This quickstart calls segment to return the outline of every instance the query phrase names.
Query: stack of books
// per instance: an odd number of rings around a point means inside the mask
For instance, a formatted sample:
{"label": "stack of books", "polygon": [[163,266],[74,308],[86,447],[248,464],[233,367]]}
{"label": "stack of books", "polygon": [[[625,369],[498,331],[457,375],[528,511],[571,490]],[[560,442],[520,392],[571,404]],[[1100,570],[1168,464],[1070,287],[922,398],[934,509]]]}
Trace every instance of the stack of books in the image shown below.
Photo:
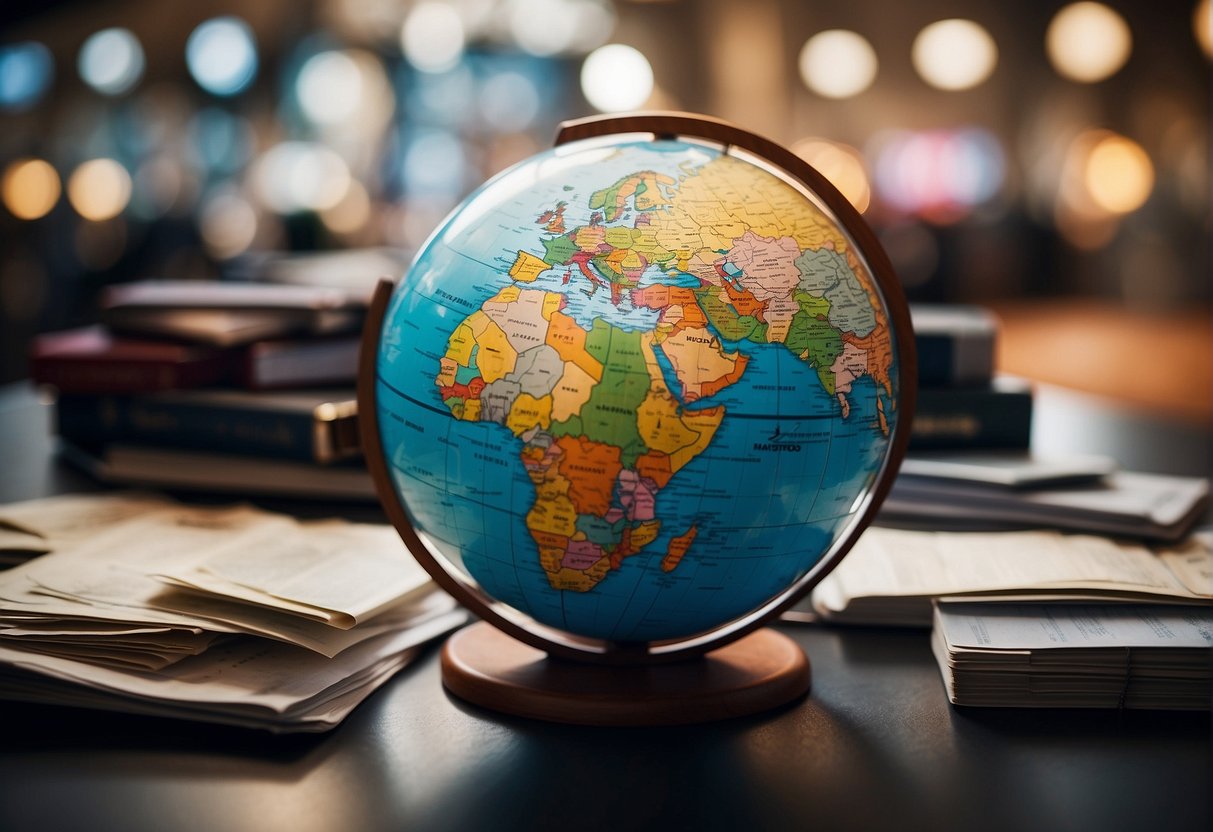
{"label": "stack of books", "polygon": [[902,528],[961,531],[1043,528],[1114,535],[1160,542],[1178,542],[1188,535],[1207,507],[1209,492],[1208,480],[1121,471],[1116,460],[1097,456],[1044,457],[1031,453],[1033,390],[1025,380],[995,374],[994,357],[999,331],[998,319],[989,311],[974,306],[911,306],[919,364],[919,389],[908,451],[896,481],[882,507],[878,523]]}
{"label": "stack of books", "polygon": [[422,644],[466,622],[468,615],[432,583],[391,526],[328,520],[304,521],[246,506],[190,507],[153,495],[112,493],[92,496],[75,495],[0,507],[0,525],[23,533],[31,540],[11,542],[29,549],[35,539],[43,553],[0,574],[0,698],[176,717],[284,732],[325,731],[340,723],[359,703],[411,661]]}
{"label": "stack of books", "polygon": [[148,281],[112,287],[103,298],[100,325],[40,336],[31,349],[31,378],[57,390],[57,429],[64,455],[104,481],[251,494],[374,500],[373,488],[361,462],[354,387],[366,297],[362,292],[319,286],[248,282]]}
{"label": "stack of books", "polygon": [[910,308],[918,360],[918,395],[910,443],[911,451],[960,450],[1027,450],[1030,442],[1033,397],[1030,384],[1019,378],[995,375],[995,354],[999,329],[997,316],[980,306],[912,304]]}

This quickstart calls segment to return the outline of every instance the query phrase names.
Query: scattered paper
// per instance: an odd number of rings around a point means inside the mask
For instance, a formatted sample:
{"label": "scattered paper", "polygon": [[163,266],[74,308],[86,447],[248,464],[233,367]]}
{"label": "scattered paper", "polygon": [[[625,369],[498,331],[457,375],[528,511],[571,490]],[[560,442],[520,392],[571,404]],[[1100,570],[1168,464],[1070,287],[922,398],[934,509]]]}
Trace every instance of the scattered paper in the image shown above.
{"label": "scattered paper", "polygon": [[417,646],[466,622],[468,615],[430,581],[391,527],[334,520],[305,521],[247,506],[195,507],[143,495],[92,495],[0,507],[0,521],[47,542],[49,553],[0,573],[0,698],[23,699],[200,719],[279,731],[329,729],[415,655]]}
{"label": "scattered paper", "polygon": [[1067,535],[1050,531],[978,533],[926,532],[873,528],[866,531],[843,561],[814,590],[809,601],[815,612],[828,619],[861,623],[930,626],[932,598],[961,596],[1014,595],[1025,600],[1044,597],[1207,603],[1213,599],[1213,582],[1201,578],[1213,572],[1213,548],[1207,535],[1197,535],[1179,546],[1154,549],[1140,544],[1087,535]]}

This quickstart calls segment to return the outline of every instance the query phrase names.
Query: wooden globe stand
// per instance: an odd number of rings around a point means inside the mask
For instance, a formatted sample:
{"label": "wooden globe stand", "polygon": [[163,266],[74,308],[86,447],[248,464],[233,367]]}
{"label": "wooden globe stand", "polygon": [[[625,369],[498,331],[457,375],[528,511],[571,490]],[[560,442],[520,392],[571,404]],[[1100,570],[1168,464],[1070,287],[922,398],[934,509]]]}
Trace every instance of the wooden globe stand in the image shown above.
{"label": "wooden globe stand", "polygon": [[900,410],[882,476],[877,477],[867,505],[839,542],[804,577],[749,615],[709,632],[681,640],[627,646],[581,638],[531,621],[486,596],[471,580],[447,565],[413,526],[391,480],[379,430],[377,363],[384,319],[394,288],[392,281],[381,281],[371,302],[361,344],[358,390],[360,430],[365,458],[382,505],[412,554],[441,587],[483,620],[453,634],[444,646],[441,662],[443,683],[453,694],[476,705],[519,716],[575,724],[623,726],[696,723],[750,715],[783,706],[807,694],[811,680],[809,660],[794,640],[762,625],[790,606],[836,565],[870,521],[889,489],[908,442],[917,367],[908,308],[883,249],[857,212],[818,172],[777,144],[718,120],[673,113],[586,119],[563,125],[556,144],[603,135],[646,132],[659,136],[689,135],[744,149],[773,163],[820,197],[865,255],[874,280],[883,291],[900,362]]}
{"label": "wooden globe stand", "polygon": [[487,708],[519,716],[573,724],[612,726],[672,725],[712,721],[755,714],[785,705],[806,695],[811,683],[810,664],[804,652],[792,639],[769,628],[760,629],[717,650],[681,661],[662,664],[605,665],[558,659],[514,639],[483,621],[454,633],[442,650],[442,676],[445,687],[460,698]]}

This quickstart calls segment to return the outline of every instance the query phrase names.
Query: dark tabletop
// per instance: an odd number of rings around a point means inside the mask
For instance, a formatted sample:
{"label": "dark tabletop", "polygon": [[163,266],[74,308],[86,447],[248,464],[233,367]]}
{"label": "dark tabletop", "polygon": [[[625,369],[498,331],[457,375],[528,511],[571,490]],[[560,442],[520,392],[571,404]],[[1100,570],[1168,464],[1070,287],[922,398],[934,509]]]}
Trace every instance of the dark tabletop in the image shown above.
{"label": "dark tabletop", "polygon": [[[948,705],[925,631],[779,624],[808,651],[814,683],[807,699],[766,715],[691,727],[615,729],[564,726],[507,717],[462,704],[443,691],[433,647],[328,734],[285,736],[151,718],[5,703],[0,734],[0,830],[356,830],[638,829],[1213,830],[1211,732],[1208,713],[959,709]],[[0,501],[98,486],[51,460],[45,410],[24,387],[0,391]]]}

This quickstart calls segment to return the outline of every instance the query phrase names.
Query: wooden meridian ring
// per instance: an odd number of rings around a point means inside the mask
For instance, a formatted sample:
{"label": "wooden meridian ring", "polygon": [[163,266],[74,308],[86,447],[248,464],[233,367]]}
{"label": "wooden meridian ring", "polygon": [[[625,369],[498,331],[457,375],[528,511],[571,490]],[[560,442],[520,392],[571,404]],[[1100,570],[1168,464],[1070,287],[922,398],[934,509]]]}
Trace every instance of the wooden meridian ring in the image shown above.
{"label": "wooden meridian ring", "polygon": [[541,623],[488,597],[467,578],[447,568],[444,558],[432,551],[414,528],[394,488],[383,451],[378,422],[377,395],[377,361],[384,318],[395,284],[385,279],[376,288],[362,336],[358,384],[359,423],[363,449],[381,504],[413,555],[441,587],[471,611],[515,639],[558,658],[609,664],[631,664],[679,661],[719,648],[752,632],[796,602],[836,566],[870,522],[889,491],[907,447],[915,400],[917,364],[908,306],[890,262],[874,233],[850,203],[814,168],[778,144],[720,120],[678,113],[656,113],[591,118],[563,123],[555,144],[618,134],[645,133],[660,138],[678,137],[704,140],[744,151],[785,179],[819,199],[853,241],[860,259],[866,264],[882,298],[896,346],[898,360],[896,418],[881,471],[851,525],[826,554],[796,582],[752,612],[707,632],[663,642],[619,643],[578,637]]}

